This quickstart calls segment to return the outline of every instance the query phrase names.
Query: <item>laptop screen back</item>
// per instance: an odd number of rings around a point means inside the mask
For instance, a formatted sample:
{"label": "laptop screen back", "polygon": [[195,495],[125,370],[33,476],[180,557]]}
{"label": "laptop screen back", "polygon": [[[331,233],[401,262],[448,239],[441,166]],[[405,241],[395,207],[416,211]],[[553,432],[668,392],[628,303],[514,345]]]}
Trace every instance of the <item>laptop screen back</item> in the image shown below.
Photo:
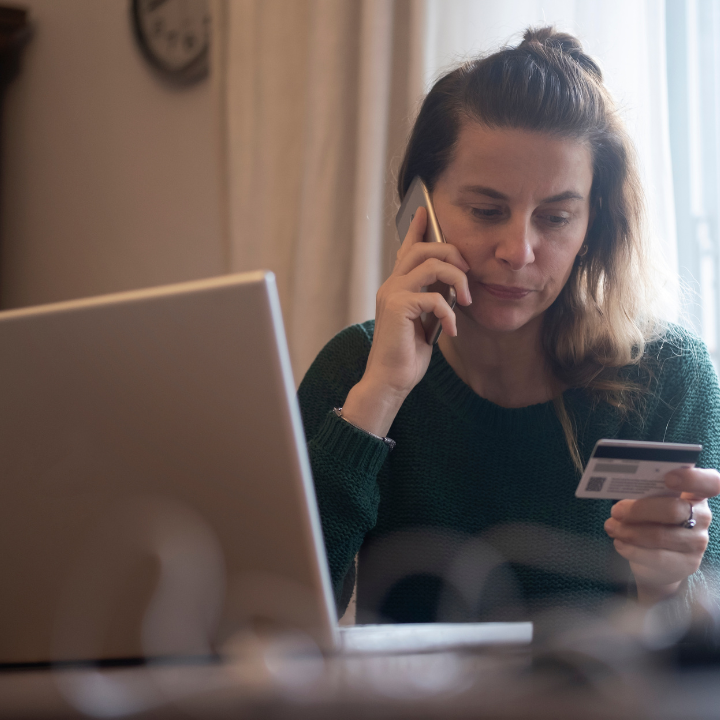
{"label": "laptop screen back", "polygon": [[324,649],[334,646],[336,621],[319,522],[273,274],[260,272],[0,313],[0,457],[2,461],[2,501],[0,505],[0,562],[3,590],[0,594],[0,664],[205,654],[217,650],[235,634],[259,625],[302,628]]}

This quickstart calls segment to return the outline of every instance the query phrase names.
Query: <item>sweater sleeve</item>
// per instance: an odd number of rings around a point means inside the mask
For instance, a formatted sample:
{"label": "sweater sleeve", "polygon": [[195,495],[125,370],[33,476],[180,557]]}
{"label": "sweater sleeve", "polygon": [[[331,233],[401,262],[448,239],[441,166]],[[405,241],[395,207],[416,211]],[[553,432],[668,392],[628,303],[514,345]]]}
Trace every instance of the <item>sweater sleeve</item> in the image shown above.
{"label": "sweater sleeve", "polygon": [[[720,389],[716,372],[703,342],[686,332],[678,329],[673,338],[660,349],[657,358],[660,362],[658,366],[659,423],[656,428],[657,439],[669,442],[701,443],[703,447],[697,467],[720,469]],[[701,595],[720,608],[720,499],[716,497],[708,500],[713,517],[709,532],[709,543],[699,571],[688,578],[686,600],[691,603]]]}
{"label": "sweater sleeve", "polygon": [[347,327],[326,345],[307,372],[298,390],[298,397],[302,415],[332,582],[339,613],[343,613],[351,597],[355,576],[354,559],[366,535],[376,524],[379,499],[377,475],[389,451],[385,443],[353,427],[332,412],[334,407],[342,406],[349,391],[362,378],[372,340],[373,323]]}

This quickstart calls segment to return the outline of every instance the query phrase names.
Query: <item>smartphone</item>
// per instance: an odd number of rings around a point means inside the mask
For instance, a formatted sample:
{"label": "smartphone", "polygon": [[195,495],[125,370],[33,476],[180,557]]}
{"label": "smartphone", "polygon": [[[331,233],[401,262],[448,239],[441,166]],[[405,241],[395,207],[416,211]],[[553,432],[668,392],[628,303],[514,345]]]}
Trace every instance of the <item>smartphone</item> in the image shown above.
{"label": "smartphone", "polygon": [[[401,243],[405,239],[411,222],[419,207],[425,207],[427,212],[427,226],[423,242],[445,243],[446,241],[440,227],[434,210],[429,192],[420,177],[416,176],[412,182],[396,216],[396,226]],[[440,320],[433,313],[422,313],[421,320],[427,343],[432,345],[438,342],[442,328]],[[437,282],[429,286],[422,288],[422,292],[439,292],[447,302],[450,308],[454,308],[457,299],[455,288],[441,282]]]}
{"label": "smartphone", "polygon": [[596,445],[576,491],[576,497],[600,499],[634,499],[653,496],[677,496],[681,493],[668,489],[664,483],[665,474],[676,469],[694,467],[702,450],[702,445],[690,444],[600,439]]}

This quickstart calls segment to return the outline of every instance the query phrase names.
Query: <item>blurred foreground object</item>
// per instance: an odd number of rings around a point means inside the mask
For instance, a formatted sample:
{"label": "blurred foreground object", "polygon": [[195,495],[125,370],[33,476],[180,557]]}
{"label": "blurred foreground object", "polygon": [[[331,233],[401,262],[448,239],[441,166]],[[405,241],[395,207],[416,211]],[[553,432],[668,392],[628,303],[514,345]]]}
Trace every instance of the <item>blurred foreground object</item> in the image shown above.
{"label": "blurred foreground object", "polygon": [[456,652],[342,656],[324,656],[303,633],[295,633],[270,638],[251,633],[237,638],[232,657],[224,663],[180,664],[153,663],[145,667],[108,670],[90,667],[28,672],[0,673],[0,716],[31,719],[102,717],[163,718],[268,718],[300,720],[307,718],[373,718],[425,720],[487,718],[535,720],[572,718],[672,720],[686,718],[715,720],[720,699],[719,672],[707,669],[678,672],[662,653],[648,648],[662,640],[652,626],[654,619],[631,605],[609,608],[606,617],[561,614],[567,629],[563,631],[553,619],[556,630],[533,648],[510,648]]}

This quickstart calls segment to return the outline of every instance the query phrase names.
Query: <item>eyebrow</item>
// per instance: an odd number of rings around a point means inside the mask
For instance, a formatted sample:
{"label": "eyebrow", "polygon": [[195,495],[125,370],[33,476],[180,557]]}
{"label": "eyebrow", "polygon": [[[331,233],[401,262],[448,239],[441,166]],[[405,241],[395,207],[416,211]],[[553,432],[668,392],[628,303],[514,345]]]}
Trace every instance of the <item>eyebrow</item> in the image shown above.
{"label": "eyebrow", "polygon": [[[474,186],[466,186],[461,188],[461,192],[467,192],[484,195],[499,200],[509,200],[508,196],[500,192],[489,187],[472,185]],[[560,202],[566,200],[584,200],[583,196],[573,191],[565,191],[565,192],[543,199],[542,203],[549,203]]]}

